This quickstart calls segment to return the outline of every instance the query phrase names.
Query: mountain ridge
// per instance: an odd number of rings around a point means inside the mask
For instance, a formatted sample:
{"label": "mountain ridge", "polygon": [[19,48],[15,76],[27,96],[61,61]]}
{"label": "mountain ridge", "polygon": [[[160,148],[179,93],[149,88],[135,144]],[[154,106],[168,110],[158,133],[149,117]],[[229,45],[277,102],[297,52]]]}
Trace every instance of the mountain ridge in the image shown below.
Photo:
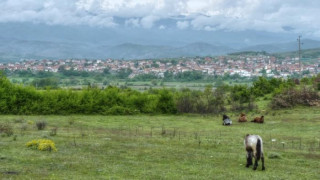
{"label": "mountain ridge", "polygon": [[[59,42],[35,40],[31,41],[0,37],[0,61],[16,61],[22,59],[55,59],[78,58],[86,58],[91,59],[100,58],[105,59],[107,58],[133,60],[131,59],[145,59],[168,58],[188,57],[197,56],[213,56],[246,51],[265,51],[268,53],[274,53],[295,51],[297,48],[297,42],[278,43],[268,44],[263,44],[237,49],[222,45],[216,45],[205,42],[197,42],[186,44],[182,46],[156,45],[147,45],[131,43],[122,43],[114,46],[110,45],[105,45],[90,43],[66,42]],[[302,48],[309,49],[320,48],[320,41],[309,39],[305,39]]]}

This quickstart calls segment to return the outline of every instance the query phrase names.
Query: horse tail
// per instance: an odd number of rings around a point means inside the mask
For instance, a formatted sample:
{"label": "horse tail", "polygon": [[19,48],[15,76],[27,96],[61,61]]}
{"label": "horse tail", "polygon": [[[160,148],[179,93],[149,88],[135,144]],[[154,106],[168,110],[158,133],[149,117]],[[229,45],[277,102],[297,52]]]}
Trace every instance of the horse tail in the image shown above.
{"label": "horse tail", "polygon": [[261,141],[259,137],[257,142],[256,149],[257,152],[256,156],[257,160],[260,160],[262,151]]}

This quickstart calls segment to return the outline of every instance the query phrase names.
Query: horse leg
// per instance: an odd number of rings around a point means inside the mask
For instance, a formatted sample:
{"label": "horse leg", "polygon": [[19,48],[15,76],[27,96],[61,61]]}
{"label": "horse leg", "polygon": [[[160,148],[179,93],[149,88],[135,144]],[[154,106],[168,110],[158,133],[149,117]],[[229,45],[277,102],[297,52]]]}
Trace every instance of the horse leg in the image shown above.
{"label": "horse leg", "polygon": [[252,166],[252,151],[247,151],[247,162],[246,167],[248,168],[251,164]]}
{"label": "horse leg", "polygon": [[255,164],[254,162],[253,170],[256,170],[258,165],[258,161],[257,154],[256,153],[258,152],[254,152]]}
{"label": "horse leg", "polygon": [[253,170],[256,170],[258,165],[258,161],[256,157],[255,159],[255,161],[254,165]]}
{"label": "horse leg", "polygon": [[262,164],[262,170],[265,170],[264,161],[264,156],[263,153],[261,158]]}

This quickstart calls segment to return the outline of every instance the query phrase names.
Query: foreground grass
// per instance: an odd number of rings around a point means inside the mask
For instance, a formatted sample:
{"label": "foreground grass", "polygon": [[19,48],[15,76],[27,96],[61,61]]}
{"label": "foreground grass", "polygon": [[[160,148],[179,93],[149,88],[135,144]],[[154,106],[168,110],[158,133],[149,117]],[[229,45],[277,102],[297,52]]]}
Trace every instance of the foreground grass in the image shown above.
{"label": "foreground grass", "polygon": [[[319,108],[296,108],[298,109],[269,112],[265,116],[266,124],[240,123],[234,122],[233,126],[223,128],[220,116],[198,116],[194,115],[174,116],[24,116],[0,116],[1,123],[7,122],[14,126],[14,132],[17,138],[0,136],[0,179],[259,179],[319,179],[320,153],[320,113]],[[243,137],[248,133],[261,135],[264,141],[264,149],[266,156],[266,171],[261,171],[261,166],[255,171],[245,168],[245,151],[243,145]],[[58,148],[58,152],[42,152],[26,148],[26,142],[40,138],[49,138],[53,140]],[[48,123],[48,127],[42,131],[38,131],[32,123],[42,119]],[[52,127],[58,127],[57,136],[49,136]],[[252,113],[248,115],[250,119],[259,115]],[[234,113],[231,118],[235,121],[237,117]],[[277,158],[267,158],[275,154]],[[26,131],[20,127],[27,127]]]}

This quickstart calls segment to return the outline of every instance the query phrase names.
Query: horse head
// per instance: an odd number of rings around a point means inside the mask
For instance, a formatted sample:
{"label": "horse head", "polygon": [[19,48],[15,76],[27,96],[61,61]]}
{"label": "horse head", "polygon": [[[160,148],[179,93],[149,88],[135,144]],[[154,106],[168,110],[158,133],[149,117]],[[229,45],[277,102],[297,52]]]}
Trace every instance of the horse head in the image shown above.
{"label": "horse head", "polygon": [[223,116],[223,120],[230,118],[228,116],[224,114]]}

